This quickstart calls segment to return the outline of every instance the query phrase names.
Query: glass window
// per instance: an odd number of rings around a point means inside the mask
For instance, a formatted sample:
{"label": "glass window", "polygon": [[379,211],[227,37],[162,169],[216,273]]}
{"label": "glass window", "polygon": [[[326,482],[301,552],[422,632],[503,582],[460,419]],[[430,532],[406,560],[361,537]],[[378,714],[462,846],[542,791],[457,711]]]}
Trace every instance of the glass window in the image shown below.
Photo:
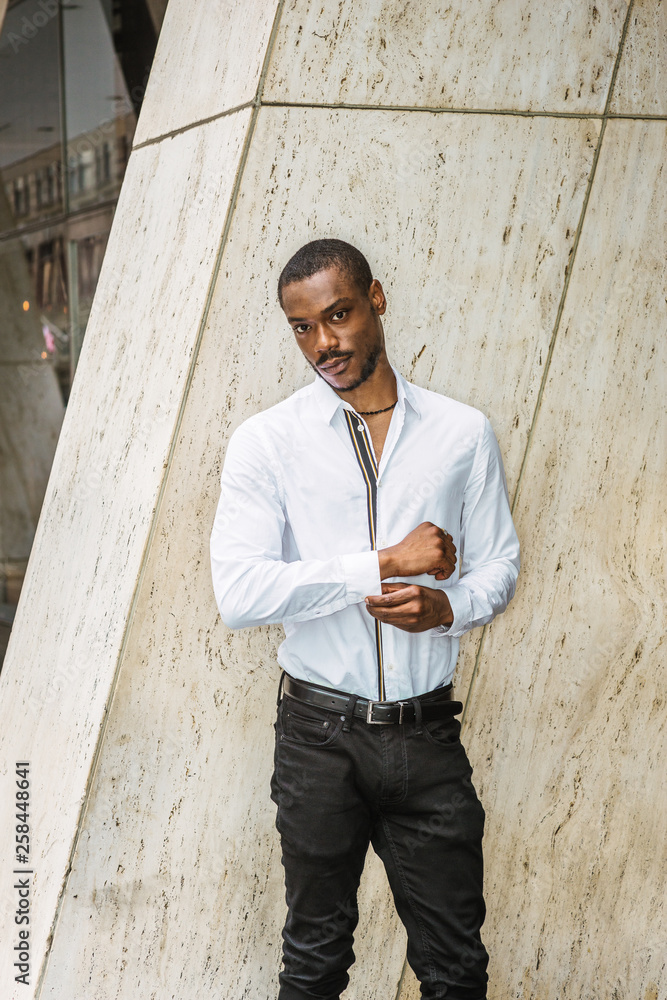
{"label": "glass window", "polygon": [[122,69],[121,60],[114,47],[110,6],[97,0],[79,0],[76,4],[63,6],[63,37],[65,77],[65,108],[64,112],[68,168],[70,179],[70,212],[75,212],[85,206],[117,198],[124,171],[123,148],[131,146],[138,117]]}
{"label": "glass window", "polygon": [[[13,189],[13,196],[10,200],[10,214],[0,211],[0,230],[6,230],[62,211],[62,194],[52,189],[52,197],[48,203],[39,202],[36,175],[51,168],[52,176],[57,176],[62,154],[62,135],[60,106],[58,4],[30,0],[9,5],[0,37],[0,168],[4,190]],[[34,187],[35,197],[30,197],[30,185]]]}
{"label": "glass window", "polygon": [[166,0],[124,0],[10,0],[0,32],[0,437],[14,445],[0,452],[0,632],[0,664],[6,628],[17,599],[62,418],[69,394],[148,77]]}

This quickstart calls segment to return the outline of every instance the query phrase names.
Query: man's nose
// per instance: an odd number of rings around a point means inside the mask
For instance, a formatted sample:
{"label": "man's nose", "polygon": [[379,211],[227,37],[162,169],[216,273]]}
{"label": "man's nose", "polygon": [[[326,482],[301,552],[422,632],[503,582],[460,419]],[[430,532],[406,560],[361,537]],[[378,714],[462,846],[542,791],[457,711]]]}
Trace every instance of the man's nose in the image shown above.
{"label": "man's nose", "polygon": [[334,331],[330,327],[325,324],[319,324],[316,330],[315,347],[316,353],[323,354],[333,349],[337,349],[339,345],[338,339]]}

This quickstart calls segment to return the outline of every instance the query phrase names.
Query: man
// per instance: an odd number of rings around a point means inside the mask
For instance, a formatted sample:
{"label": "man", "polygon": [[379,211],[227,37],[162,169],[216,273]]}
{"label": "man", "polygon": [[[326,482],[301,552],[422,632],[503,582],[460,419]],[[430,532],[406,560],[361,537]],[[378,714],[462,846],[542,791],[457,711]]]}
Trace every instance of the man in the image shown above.
{"label": "man", "polygon": [[453,700],[452,683],[460,635],[502,613],[513,595],[519,567],[519,545],[510,514],[502,460],[489,422],[478,410],[406,382],[387,360],[382,322],[387,300],[362,253],[347,243],[331,239],[309,242],[287,263],[279,279],[279,299],[300,348],[316,375],[314,382],[240,426],[229,441],[211,547],[214,589],[223,620],[231,629],[282,622],[287,636],[277,655],[282,668],[272,789],[282,846],[287,908],[279,1000],[336,1000],[347,985],[358,916],[356,894],[369,842],[385,864],[398,913],[408,933],[408,959],[420,981],[423,1000],[485,1000],[488,956],[479,936],[485,913],[482,891],[482,842],[484,812],[470,780],[472,770],[459,738],[461,702]]}

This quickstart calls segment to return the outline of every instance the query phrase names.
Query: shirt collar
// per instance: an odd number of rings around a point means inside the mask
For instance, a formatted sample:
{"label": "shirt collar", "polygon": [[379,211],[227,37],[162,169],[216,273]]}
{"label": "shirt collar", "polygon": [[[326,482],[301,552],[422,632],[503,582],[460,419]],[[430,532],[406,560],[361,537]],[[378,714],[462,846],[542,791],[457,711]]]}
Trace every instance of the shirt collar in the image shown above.
{"label": "shirt collar", "polygon": [[[353,410],[352,406],[340,397],[325,381],[321,376],[316,375],[315,381],[312,385],[314,394],[321,413],[325,421],[330,424],[336,411],[340,408]],[[406,403],[413,409],[418,418],[422,417],[417,398],[415,387],[405,379],[392,364],[392,369],[396,377],[398,408],[405,409]]]}

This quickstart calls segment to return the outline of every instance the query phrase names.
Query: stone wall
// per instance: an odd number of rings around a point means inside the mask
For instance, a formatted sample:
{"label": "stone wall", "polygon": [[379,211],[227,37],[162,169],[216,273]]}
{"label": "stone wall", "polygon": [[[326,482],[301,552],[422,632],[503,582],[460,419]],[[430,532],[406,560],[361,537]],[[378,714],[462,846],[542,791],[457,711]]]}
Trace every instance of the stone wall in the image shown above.
{"label": "stone wall", "polygon": [[[464,736],[487,815],[486,853],[490,1000],[657,1000],[667,992],[664,964],[665,824],[664,632],[666,303],[667,7],[659,1],[582,4],[530,0],[408,4],[386,0],[170,1],[0,684],[2,843],[12,842],[12,761],[32,761],[32,988],[16,987],[10,996],[65,1000],[268,1000],[275,995],[284,902],[274,812],[269,796],[279,628],[227,631],[218,618],[209,580],[208,543],[226,441],[240,421],[310,380],[275,298],[276,278],[287,257],[308,239],[334,234],[361,245],[388,293],[387,336],[392,360],[413,381],[476,405],[488,414],[500,441],[524,557],[517,596],[504,617],[464,641],[455,685],[465,704]],[[418,997],[381,868],[371,858],[364,879],[358,952],[347,1000]],[[0,918],[13,932],[10,861],[4,861]],[[0,963],[3,997],[14,975],[4,943]]]}

